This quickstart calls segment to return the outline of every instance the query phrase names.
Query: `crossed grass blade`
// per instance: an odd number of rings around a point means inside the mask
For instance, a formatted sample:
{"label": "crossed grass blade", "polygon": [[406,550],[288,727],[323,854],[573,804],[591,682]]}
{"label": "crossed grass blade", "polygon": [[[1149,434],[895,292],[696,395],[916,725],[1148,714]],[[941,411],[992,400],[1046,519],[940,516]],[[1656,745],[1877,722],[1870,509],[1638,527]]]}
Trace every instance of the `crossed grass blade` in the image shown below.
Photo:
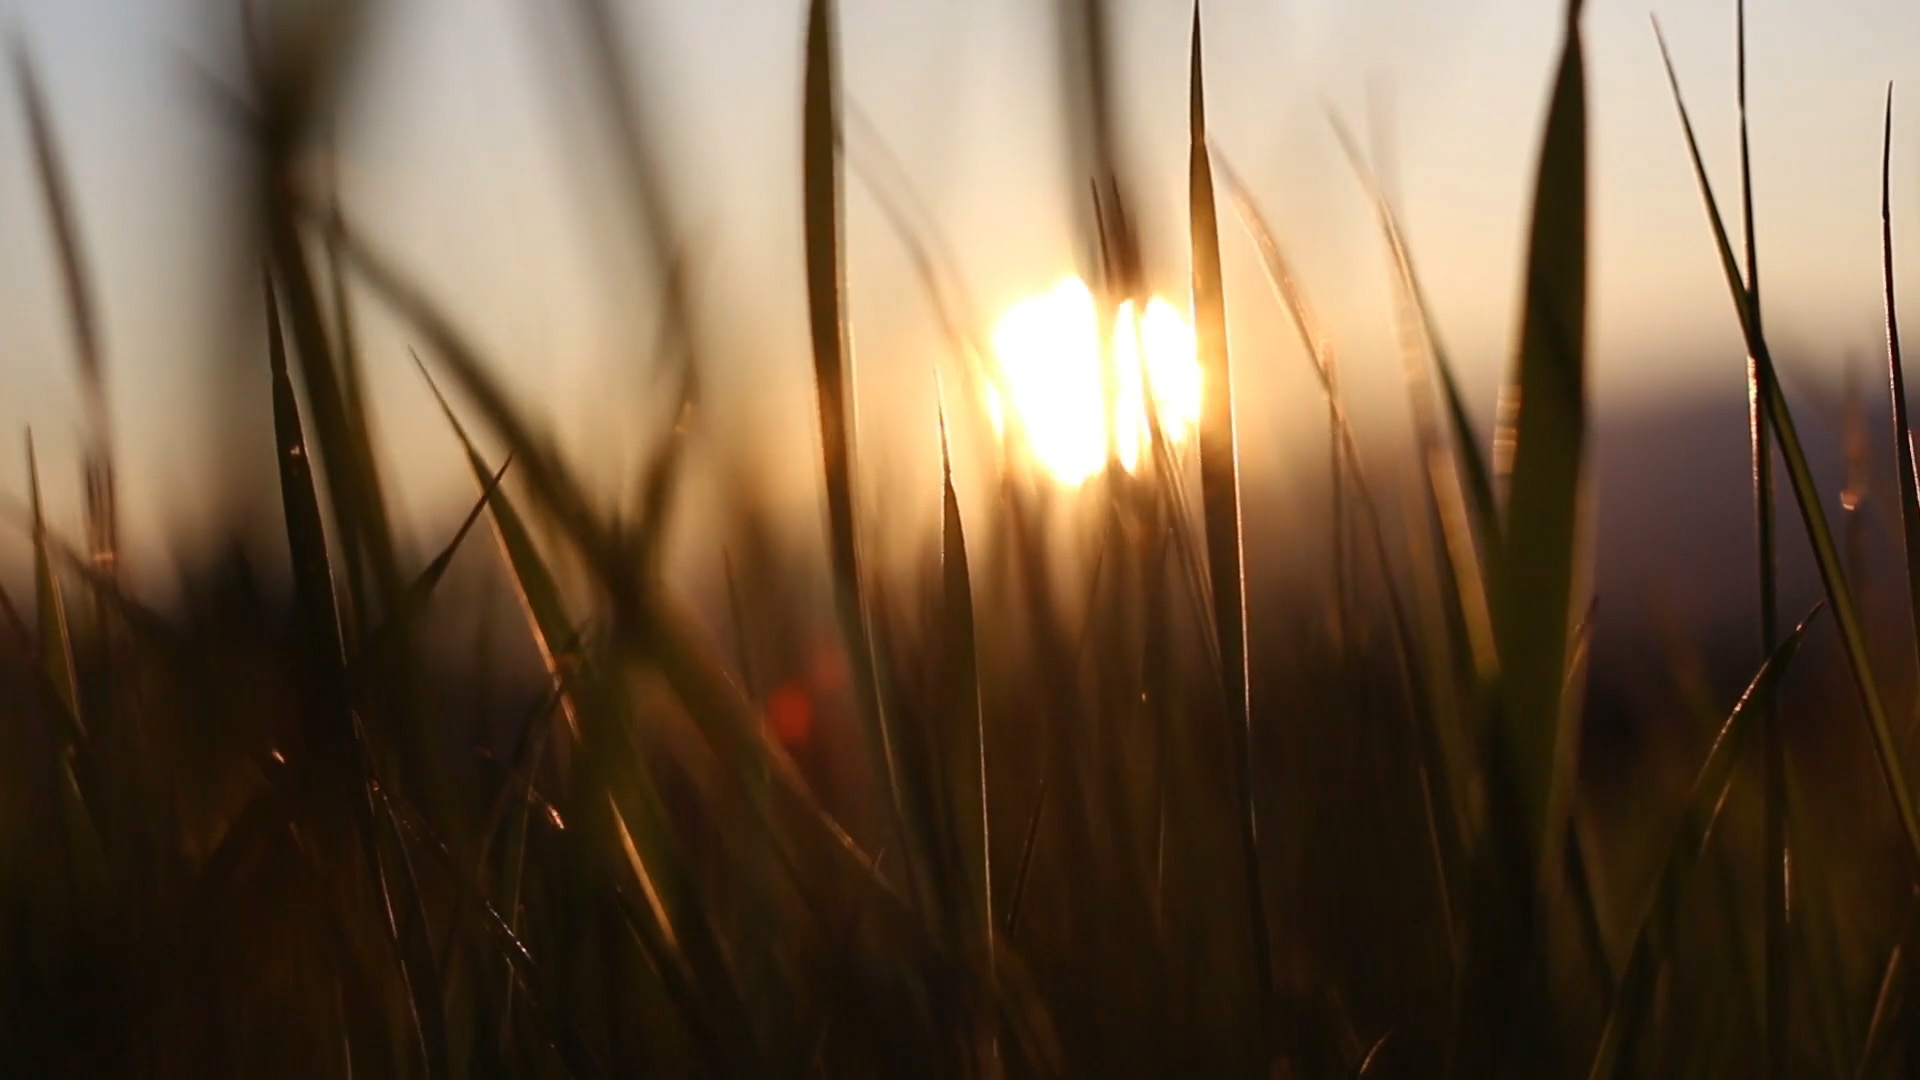
{"label": "crossed grass blade", "polygon": [[1913,862],[1920,867],[1920,817],[1904,777],[1881,694],[1871,668],[1864,628],[1818,491],[1787,402],[1782,391],[1766,337],[1755,322],[1722,217],[1718,209],[1665,39],[1655,18],[1654,29],[1721,264],[1749,352],[1762,371],[1761,388],[1765,406],[1820,574],[1824,591],[1841,634],[1855,689],[1866,714],[1877,760]]}
{"label": "crossed grass blade", "polygon": [[[1756,704],[1767,732],[1763,770],[1763,898],[1765,918],[1762,1025],[1766,1032],[1763,1068],[1771,1075],[1782,1075],[1787,1063],[1790,1006],[1788,861],[1785,746],[1774,702],[1763,699]],[[1757,590],[1761,655],[1769,653],[1778,637],[1778,598],[1773,457],[1764,402],[1769,374],[1750,354],[1748,364],[1750,456],[1753,480],[1758,564]],[[1746,297],[1757,333],[1762,324],[1757,232],[1753,195],[1747,88],[1747,25],[1745,0],[1736,0],[1737,103]]]}

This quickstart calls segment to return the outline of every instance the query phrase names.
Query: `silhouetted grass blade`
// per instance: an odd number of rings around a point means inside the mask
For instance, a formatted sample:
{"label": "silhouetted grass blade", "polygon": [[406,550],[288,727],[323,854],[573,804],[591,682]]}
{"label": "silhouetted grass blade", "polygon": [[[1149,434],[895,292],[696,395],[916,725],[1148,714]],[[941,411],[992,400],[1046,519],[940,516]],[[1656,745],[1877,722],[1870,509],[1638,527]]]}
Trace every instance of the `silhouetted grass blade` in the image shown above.
{"label": "silhouetted grass blade", "polygon": [[1200,12],[1194,5],[1190,65],[1189,217],[1195,334],[1204,387],[1198,436],[1204,525],[1214,630],[1219,643],[1221,674],[1234,749],[1243,876],[1262,1024],[1272,1020],[1273,976],[1255,813],[1245,583],[1234,405],[1216,209],[1206,131]]}
{"label": "silhouetted grass blade", "polygon": [[1887,345],[1898,495],[1909,590],[1910,616],[1915,636],[1916,661],[1920,663],[1920,482],[1914,456],[1904,378],[1899,325],[1893,241],[1891,171],[1893,138],[1893,87],[1888,86],[1883,142],[1881,198],[1883,261]]}
{"label": "silhouetted grass blade", "polygon": [[807,26],[803,113],[803,195],[808,308],[828,519],[828,540],[839,620],[875,761],[886,784],[894,823],[906,844],[910,888],[924,888],[926,823],[912,821],[904,786],[909,781],[898,764],[884,711],[885,703],[861,580],[854,508],[853,407],[851,352],[844,314],[842,252],[842,215],[836,51],[831,0],[811,0]]}
{"label": "silhouetted grass blade", "polygon": [[1586,418],[1587,143],[1583,56],[1576,1],[1569,4],[1565,43],[1541,149],[1526,273],[1526,295],[1519,350],[1512,381],[1518,406],[1512,429],[1496,439],[1513,441],[1513,459],[1504,524],[1504,562],[1493,569],[1495,626],[1500,655],[1504,712],[1520,775],[1516,787],[1543,875],[1551,873],[1571,796],[1571,756],[1564,751],[1578,740],[1578,711],[1561,708],[1579,589],[1584,587],[1582,523]]}

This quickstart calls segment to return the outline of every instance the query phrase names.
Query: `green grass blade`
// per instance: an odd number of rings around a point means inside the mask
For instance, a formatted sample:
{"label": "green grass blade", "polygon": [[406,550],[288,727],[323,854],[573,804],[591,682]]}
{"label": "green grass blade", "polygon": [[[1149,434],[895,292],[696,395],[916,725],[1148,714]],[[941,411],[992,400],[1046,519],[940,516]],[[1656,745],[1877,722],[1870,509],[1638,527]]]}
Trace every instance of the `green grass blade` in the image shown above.
{"label": "green grass blade", "polygon": [[1725,805],[1739,757],[1762,721],[1757,706],[1775,688],[1820,609],[1816,607],[1779,645],[1759,669],[1719,730],[1690,788],[1676,830],[1666,848],[1666,855],[1634,931],[1633,942],[1588,1072],[1589,1080],[1624,1075],[1635,1065],[1626,1049],[1652,1008],[1657,975],[1675,947],[1674,926],[1682,894]]}
{"label": "green grass blade", "polygon": [[1254,793],[1247,625],[1237,444],[1217,217],[1205,122],[1204,78],[1200,13],[1195,3],[1191,30],[1189,200],[1194,321],[1204,389],[1199,430],[1199,450],[1204,528],[1214,628],[1220,647],[1220,666],[1235,761],[1242,869],[1262,1023],[1271,1018],[1274,999],[1272,960],[1260,863]]}
{"label": "green grass blade", "polygon": [[1543,880],[1552,882],[1571,794],[1570,746],[1577,745],[1578,709],[1562,709],[1579,590],[1584,588],[1582,524],[1585,480],[1587,269],[1587,130],[1579,0],[1567,5],[1566,38],[1541,147],[1526,276],[1526,293],[1519,352],[1512,381],[1519,403],[1510,429],[1496,436],[1496,442],[1512,441],[1513,459],[1504,524],[1504,561],[1493,569],[1495,630],[1500,656],[1504,713],[1518,775],[1516,787]]}
{"label": "green grass blade", "polygon": [[1912,858],[1920,866],[1920,817],[1904,777],[1882,698],[1872,673],[1864,630],[1821,500],[1778,379],[1765,336],[1753,320],[1740,275],[1680,90],[1677,75],[1656,19],[1655,32],[1726,279],[1748,349],[1761,368],[1765,404],[1830,605],[1841,633],[1855,688],[1868,719],[1877,760]]}
{"label": "green grass blade", "polygon": [[836,609],[873,755],[887,786],[894,826],[903,842],[914,845],[906,854],[911,888],[924,888],[925,824],[911,821],[902,775],[888,727],[860,574],[854,505],[853,410],[851,355],[844,313],[842,251],[842,207],[835,30],[831,0],[811,0],[807,25],[803,113],[803,196],[808,306]]}

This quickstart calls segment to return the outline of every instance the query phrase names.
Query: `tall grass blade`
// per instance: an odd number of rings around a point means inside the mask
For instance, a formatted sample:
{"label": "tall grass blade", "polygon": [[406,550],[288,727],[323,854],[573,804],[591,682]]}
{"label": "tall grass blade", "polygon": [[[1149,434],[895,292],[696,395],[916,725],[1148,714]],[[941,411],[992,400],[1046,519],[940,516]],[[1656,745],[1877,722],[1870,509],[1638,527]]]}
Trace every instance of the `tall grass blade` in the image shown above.
{"label": "tall grass blade", "polygon": [[[375,807],[385,809],[372,776],[365,734],[351,704],[342,631],[325,531],[300,410],[291,379],[278,301],[271,277],[262,275],[280,486],[301,629],[301,642],[314,701],[319,772],[307,776],[331,792],[355,777],[365,792],[346,796],[353,809],[364,855],[388,917],[387,927],[409,995],[409,1004],[427,1074],[448,1076],[450,1068],[439,975],[433,962],[419,887],[390,811],[376,816]],[[397,900],[405,912],[404,922],[395,919],[396,894],[388,878],[377,824],[385,820],[405,872],[405,891]]]}
{"label": "tall grass blade", "polygon": [[1779,381],[1766,338],[1752,318],[1732,248],[1710,184],[1666,43],[1655,19],[1654,28],[1725,277],[1749,351],[1762,370],[1766,410],[1788,474],[1828,600],[1841,633],[1854,685],[1867,717],[1877,760],[1915,866],[1920,866],[1920,817],[1902,772],[1884,704],[1871,669],[1864,630],[1827,517]]}
{"label": "tall grass blade", "polygon": [[[320,701],[320,710],[330,725],[346,728],[349,708],[345,687],[343,642],[326,539],[306,438],[290,375],[278,300],[271,280],[263,274],[273,408],[282,501],[302,631],[302,645]],[[329,733],[336,739],[346,738],[350,733],[344,730]]]}
{"label": "tall grass blade", "polygon": [[1754,676],[1715,737],[1691,786],[1659,873],[1644,904],[1632,938],[1633,942],[1588,1072],[1589,1080],[1628,1074],[1636,1065],[1627,1049],[1652,1009],[1657,977],[1676,945],[1675,926],[1682,894],[1725,806],[1738,758],[1764,720],[1757,706],[1776,686],[1821,607],[1817,607],[1784,638]]}
{"label": "tall grass blade", "polygon": [[[1785,747],[1774,702],[1762,698],[1756,706],[1767,734],[1763,767],[1763,898],[1766,928],[1763,957],[1764,1001],[1761,1020],[1766,1033],[1763,1065],[1769,1076],[1785,1075],[1791,994],[1788,924],[1790,901],[1788,896]],[[1760,655],[1769,655],[1778,637],[1778,600],[1773,465],[1763,383],[1770,377],[1750,354],[1748,358],[1748,411],[1757,541]],[[1748,122],[1746,2],[1736,0],[1737,98],[1746,295],[1756,333],[1762,327],[1759,271]]]}
{"label": "tall grass blade", "polygon": [[1507,734],[1519,774],[1516,787],[1543,881],[1552,881],[1571,797],[1570,748],[1578,743],[1578,709],[1561,709],[1580,589],[1584,588],[1582,522],[1585,498],[1587,221],[1587,141],[1583,53],[1579,28],[1580,0],[1567,4],[1566,40],[1549,110],[1536,183],[1519,354],[1511,383],[1519,405],[1510,430],[1495,437],[1514,446],[1504,526],[1504,562],[1494,568],[1494,608]]}
{"label": "tall grass blade", "polygon": [[1199,452],[1205,537],[1214,629],[1220,646],[1220,671],[1234,751],[1242,868],[1262,1027],[1273,1019],[1274,985],[1255,807],[1248,639],[1237,445],[1217,217],[1206,133],[1201,21],[1197,2],[1192,19],[1190,69],[1189,227],[1192,250],[1192,288],[1196,339],[1204,389],[1199,430]]}
{"label": "tall grass blade", "polygon": [[1895,273],[1891,195],[1891,175],[1894,97],[1892,84],[1888,86],[1883,141],[1881,200],[1883,263],[1888,361],[1900,518],[1906,559],[1911,623],[1913,629],[1916,664],[1920,668],[1920,474],[1916,465],[1904,379]]}
{"label": "tall grass blade", "polygon": [[854,509],[853,408],[851,354],[843,300],[842,212],[836,48],[831,0],[811,0],[807,25],[803,114],[803,197],[809,319],[828,516],[828,534],[837,613],[875,762],[886,784],[895,829],[910,848],[907,852],[909,888],[925,888],[925,824],[911,821],[901,771],[883,710],[885,705],[861,581]]}
{"label": "tall grass blade", "polygon": [[961,852],[963,876],[970,890],[973,921],[983,947],[986,966],[991,968],[993,931],[990,809],[984,715],[980,692],[972,584],[964,531],[953,479],[951,452],[943,404],[939,423],[942,475],[942,607],[943,693],[953,713],[949,728],[967,741],[963,753],[954,758],[959,762],[954,808],[965,842]]}

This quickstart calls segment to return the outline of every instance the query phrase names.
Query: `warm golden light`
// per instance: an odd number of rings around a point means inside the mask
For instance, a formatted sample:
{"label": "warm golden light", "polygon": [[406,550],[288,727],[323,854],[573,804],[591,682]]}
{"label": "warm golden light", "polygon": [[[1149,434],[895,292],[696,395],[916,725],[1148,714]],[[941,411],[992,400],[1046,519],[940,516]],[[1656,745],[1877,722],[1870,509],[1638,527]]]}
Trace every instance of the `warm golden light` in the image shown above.
{"label": "warm golden light", "polygon": [[[1164,435],[1176,447],[1189,437],[1199,418],[1201,383],[1193,331],[1179,311],[1160,297],[1151,298],[1141,311],[1130,300],[1118,305],[1109,356],[1103,356],[1096,301],[1084,281],[1070,276],[1045,294],[1019,301],[1002,317],[991,338],[1000,378],[987,391],[987,410],[997,432],[1004,434],[1011,423],[1037,462],[1064,484],[1077,485],[1101,470],[1111,449],[1124,469],[1134,471],[1151,446],[1147,411],[1150,388]],[[1107,400],[1109,372],[1113,381],[1113,423],[1109,429]]]}

